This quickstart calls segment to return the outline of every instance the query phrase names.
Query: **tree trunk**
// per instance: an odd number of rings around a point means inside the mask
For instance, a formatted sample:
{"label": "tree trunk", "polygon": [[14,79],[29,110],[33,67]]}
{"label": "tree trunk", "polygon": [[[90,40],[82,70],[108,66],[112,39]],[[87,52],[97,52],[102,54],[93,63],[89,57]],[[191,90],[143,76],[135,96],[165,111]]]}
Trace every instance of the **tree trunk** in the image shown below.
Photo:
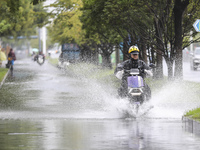
{"label": "tree trunk", "polygon": [[147,62],[147,56],[146,49],[147,51],[146,46],[146,42],[142,37],[141,39],[141,44],[142,42],[141,49],[142,55],[142,59],[146,64]]}
{"label": "tree trunk", "polygon": [[154,52],[155,54],[154,48],[151,44],[151,49],[149,51],[149,55],[150,55],[151,52],[151,57],[149,56],[150,58],[150,62],[155,64],[156,60],[155,62],[155,57]]}
{"label": "tree trunk", "polygon": [[128,53],[129,48],[127,44],[128,38],[125,38],[123,41],[123,61],[124,61],[130,58],[129,54]]}
{"label": "tree trunk", "polygon": [[91,62],[97,65],[98,63],[98,54],[96,49],[94,50],[92,50],[91,53]]}
{"label": "tree trunk", "polygon": [[[149,54],[150,55],[151,52],[151,57],[149,55],[149,60],[149,62],[155,64],[156,60],[155,62],[154,48],[151,44],[151,48],[149,50]],[[156,77],[155,74],[156,76],[156,68],[154,68],[153,71],[153,79],[157,78]]]}
{"label": "tree trunk", "polygon": [[163,59],[162,54],[161,56],[158,52],[157,54],[157,55],[156,59],[157,57],[156,62],[157,66],[156,67],[156,73],[155,77],[158,79],[162,79],[163,77]]}
{"label": "tree trunk", "polygon": [[83,62],[87,62],[90,55],[89,51],[90,52],[91,51],[89,46],[87,44],[83,44],[82,46],[81,44],[81,59]]}
{"label": "tree trunk", "polygon": [[110,54],[101,54],[102,58],[102,66],[106,68],[112,69],[111,58],[110,59]]}
{"label": "tree trunk", "polygon": [[168,80],[173,80],[173,61],[166,60],[166,62],[168,70]]}
{"label": "tree trunk", "polygon": [[175,43],[174,47],[176,52],[175,65],[175,79],[181,79],[182,81],[183,76],[182,59],[182,13],[179,9],[175,7],[174,9],[175,25]]}
{"label": "tree trunk", "polygon": [[117,65],[120,61],[120,55],[119,51],[120,51],[118,46],[115,46],[116,58],[115,57],[116,61],[116,67]]}
{"label": "tree trunk", "polygon": [[179,79],[182,80],[183,78],[183,73],[182,56],[182,39],[183,41],[182,36],[182,24],[183,14],[185,10],[189,4],[189,0],[183,0],[185,1],[179,0],[175,0],[174,13],[174,17],[175,21],[174,19],[175,33],[175,41],[174,46],[176,54],[175,65],[175,79]]}
{"label": "tree trunk", "polygon": [[156,73],[155,77],[158,79],[162,79],[163,77],[163,62],[162,51],[164,48],[162,47],[164,47],[162,43],[163,43],[163,28],[162,30],[161,25],[159,21],[155,19],[154,21],[156,36],[157,45],[156,52],[157,54],[156,59],[157,57],[156,62],[157,62],[156,65],[157,63]]}

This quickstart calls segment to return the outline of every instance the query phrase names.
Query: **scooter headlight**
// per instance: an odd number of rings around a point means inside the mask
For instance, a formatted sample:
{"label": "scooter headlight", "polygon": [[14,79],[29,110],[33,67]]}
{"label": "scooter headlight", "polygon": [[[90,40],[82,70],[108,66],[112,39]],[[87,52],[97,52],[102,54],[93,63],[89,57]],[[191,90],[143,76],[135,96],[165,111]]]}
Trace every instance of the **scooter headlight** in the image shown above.
{"label": "scooter headlight", "polygon": [[129,94],[131,94],[133,96],[140,96],[143,92],[144,91],[140,88],[135,89],[137,88],[130,88],[129,90]]}

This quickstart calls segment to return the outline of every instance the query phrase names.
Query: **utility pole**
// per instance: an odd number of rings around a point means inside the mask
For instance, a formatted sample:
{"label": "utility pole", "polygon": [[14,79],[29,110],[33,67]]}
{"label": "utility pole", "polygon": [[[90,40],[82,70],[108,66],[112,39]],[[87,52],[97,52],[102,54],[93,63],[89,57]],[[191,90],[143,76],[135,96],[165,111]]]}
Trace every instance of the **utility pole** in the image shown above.
{"label": "utility pole", "polygon": [[45,25],[42,29],[42,33],[43,45],[43,54],[46,54],[46,28]]}
{"label": "utility pole", "polygon": [[41,46],[41,36],[40,38],[41,34],[41,32],[40,34],[41,30],[42,29],[38,28],[38,32],[39,36],[38,34],[39,44],[39,52],[41,52],[42,51]]}
{"label": "utility pole", "polygon": [[[193,44],[194,43],[190,44],[190,53],[193,53]],[[193,39],[192,35],[193,33],[193,31],[190,31],[190,41],[194,40]]]}

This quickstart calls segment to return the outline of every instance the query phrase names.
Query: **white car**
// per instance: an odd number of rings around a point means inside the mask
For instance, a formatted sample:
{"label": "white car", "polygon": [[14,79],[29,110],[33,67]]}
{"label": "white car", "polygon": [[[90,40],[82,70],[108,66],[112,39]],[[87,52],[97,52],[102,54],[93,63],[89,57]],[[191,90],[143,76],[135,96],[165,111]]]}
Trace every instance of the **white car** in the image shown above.
{"label": "white car", "polygon": [[195,49],[193,53],[191,53],[190,62],[190,66],[192,70],[198,70],[196,69],[200,68],[200,47],[199,47],[195,48]]}

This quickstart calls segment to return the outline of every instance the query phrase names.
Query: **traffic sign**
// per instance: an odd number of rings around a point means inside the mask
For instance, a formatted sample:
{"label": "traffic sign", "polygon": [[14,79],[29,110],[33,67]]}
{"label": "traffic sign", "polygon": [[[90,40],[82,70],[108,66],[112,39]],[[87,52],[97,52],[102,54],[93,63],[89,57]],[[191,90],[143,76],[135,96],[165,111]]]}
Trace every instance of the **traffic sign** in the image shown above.
{"label": "traffic sign", "polygon": [[193,26],[197,32],[200,32],[200,19],[197,19],[193,25]]}

